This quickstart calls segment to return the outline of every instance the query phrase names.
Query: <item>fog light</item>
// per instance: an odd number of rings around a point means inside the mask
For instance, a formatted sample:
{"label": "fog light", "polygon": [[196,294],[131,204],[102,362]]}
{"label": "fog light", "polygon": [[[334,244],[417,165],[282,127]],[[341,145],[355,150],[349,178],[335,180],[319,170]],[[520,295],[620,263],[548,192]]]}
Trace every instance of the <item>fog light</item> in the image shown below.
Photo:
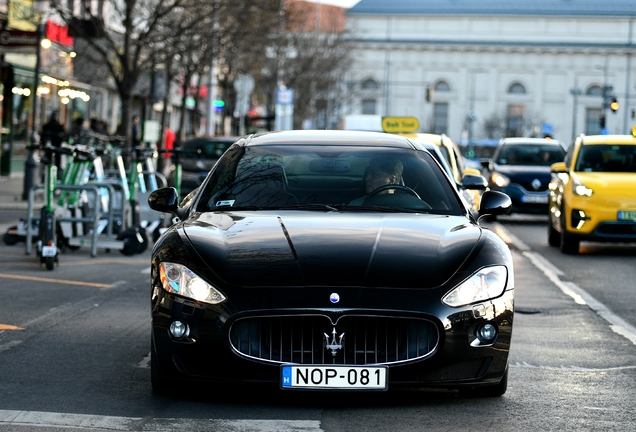
{"label": "fog light", "polygon": [[189,326],[185,323],[181,321],[175,321],[170,324],[169,331],[172,337],[176,339],[180,339],[184,338],[188,336],[190,332]]}
{"label": "fog light", "polygon": [[497,335],[497,328],[493,324],[487,323],[478,328],[477,335],[481,342],[486,343],[492,343],[495,339]]}

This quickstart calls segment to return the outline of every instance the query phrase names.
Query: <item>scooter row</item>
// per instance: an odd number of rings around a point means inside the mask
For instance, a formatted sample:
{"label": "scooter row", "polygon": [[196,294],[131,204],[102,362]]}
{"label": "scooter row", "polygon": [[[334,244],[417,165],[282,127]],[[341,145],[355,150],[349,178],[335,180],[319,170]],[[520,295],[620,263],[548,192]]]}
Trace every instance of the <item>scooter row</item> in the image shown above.
{"label": "scooter row", "polygon": [[[64,144],[60,147],[54,147],[48,144],[34,146],[42,152],[43,183],[33,186],[29,192],[27,217],[4,235],[5,244],[17,243],[24,238],[26,245],[26,254],[30,254],[34,242],[39,261],[52,271],[59,262],[60,252],[87,246],[91,247],[91,256],[96,257],[98,249],[118,250],[125,255],[141,254],[148,247],[148,233],[155,239],[158,235],[158,230],[163,224],[164,216],[139,203],[147,203],[147,197],[153,190],[167,185],[166,178],[155,170],[156,150],[138,147],[127,153],[123,146],[125,139],[119,138],[103,140],[101,146],[73,145]],[[36,194],[43,189],[45,205],[39,212],[34,208]],[[53,155],[66,161],[63,171],[59,177]],[[130,157],[129,170],[125,169],[124,156]]]}

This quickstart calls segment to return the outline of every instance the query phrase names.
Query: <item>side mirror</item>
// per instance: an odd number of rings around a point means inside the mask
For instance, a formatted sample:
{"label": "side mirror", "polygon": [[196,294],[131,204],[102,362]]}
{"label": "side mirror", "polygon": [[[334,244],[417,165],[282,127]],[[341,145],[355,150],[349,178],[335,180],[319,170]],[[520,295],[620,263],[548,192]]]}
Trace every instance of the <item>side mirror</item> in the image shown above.
{"label": "side mirror", "polygon": [[481,198],[479,210],[479,216],[508,214],[511,211],[512,203],[510,198],[507,194],[497,191],[488,190],[483,193]]}
{"label": "side mirror", "polygon": [[151,209],[160,212],[172,213],[176,214],[178,209],[178,193],[174,187],[166,187],[155,190],[148,196],[148,203]]}
{"label": "side mirror", "polygon": [[481,175],[467,174],[462,177],[462,186],[464,189],[477,190],[484,190],[488,188],[488,183],[485,177]]}
{"label": "side mirror", "polygon": [[558,162],[551,165],[551,172],[558,173],[560,173],[567,172],[567,167],[565,163],[566,162]]}

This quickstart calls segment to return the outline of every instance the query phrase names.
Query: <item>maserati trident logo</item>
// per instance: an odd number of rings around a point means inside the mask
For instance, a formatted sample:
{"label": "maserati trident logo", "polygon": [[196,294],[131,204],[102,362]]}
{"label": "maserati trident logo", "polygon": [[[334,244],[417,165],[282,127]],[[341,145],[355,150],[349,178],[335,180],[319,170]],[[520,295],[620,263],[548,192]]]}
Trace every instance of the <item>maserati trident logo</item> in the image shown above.
{"label": "maserati trident logo", "polygon": [[335,327],[334,327],[331,334],[331,341],[330,336],[326,333],[323,333],[325,342],[325,348],[331,351],[332,355],[335,357],[338,351],[343,348],[342,342],[345,335],[344,332],[338,336]]}

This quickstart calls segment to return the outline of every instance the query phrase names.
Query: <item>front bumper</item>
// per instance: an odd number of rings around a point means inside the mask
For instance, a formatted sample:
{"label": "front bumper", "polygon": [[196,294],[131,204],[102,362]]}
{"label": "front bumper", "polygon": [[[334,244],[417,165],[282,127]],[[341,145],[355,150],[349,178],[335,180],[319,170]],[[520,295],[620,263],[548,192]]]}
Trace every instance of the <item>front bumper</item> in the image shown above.
{"label": "front bumper", "polygon": [[[153,346],[163,375],[170,378],[231,382],[280,384],[280,364],[387,364],[389,368],[389,386],[447,387],[452,388],[464,385],[497,384],[506,372],[513,322],[513,290],[506,291],[502,297],[479,305],[460,308],[439,307],[417,311],[402,311],[382,309],[286,309],[232,313],[222,305],[213,306],[197,303],[165,292],[156,286],[152,306]],[[277,349],[281,339],[269,344],[270,353],[264,350],[262,326],[246,332],[241,346],[231,334],[239,323],[261,317],[278,322],[290,322],[297,317],[308,315],[322,317],[339,333],[347,333],[349,339],[362,338],[359,332],[343,327],[343,322],[352,317],[359,323],[362,316],[367,323],[403,320],[426,323],[427,335],[409,343],[403,336],[378,338],[389,348],[365,345],[359,341],[351,351],[365,351],[374,352],[369,356],[359,354],[356,358],[343,356],[336,358],[323,346],[324,328],[299,329],[298,320],[293,329],[287,328],[281,331],[300,334],[311,333],[309,337],[303,335],[304,347],[290,342],[291,348],[287,351]],[[495,342],[481,343],[476,336],[477,328],[485,323],[496,325],[498,332]],[[169,334],[169,327],[176,319],[189,325],[189,336],[178,341]],[[414,344],[420,345],[425,338],[429,341],[429,347],[417,353],[412,349]],[[289,352],[279,358],[274,351]],[[384,353],[390,356],[377,358]],[[400,345],[394,349],[388,345]]]}

